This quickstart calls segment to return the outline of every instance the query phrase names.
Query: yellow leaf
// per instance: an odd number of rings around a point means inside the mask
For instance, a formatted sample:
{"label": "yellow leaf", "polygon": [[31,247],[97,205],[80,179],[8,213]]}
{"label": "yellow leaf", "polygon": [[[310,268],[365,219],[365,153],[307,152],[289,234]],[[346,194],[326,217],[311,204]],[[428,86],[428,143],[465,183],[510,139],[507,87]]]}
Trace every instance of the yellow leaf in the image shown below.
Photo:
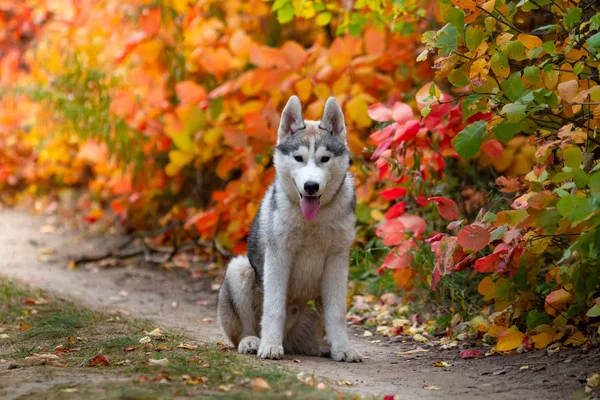
{"label": "yellow leaf", "polygon": [[372,124],[372,120],[368,115],[368,104],[363,96],[360,95],[355,97],[346,103],[346,114],[350,120],[355,122],[357,126],[363,128],[368,127]]}
{"label": "yellow leaf", "polygon": [[568,345],[570,344],[574,346],[580,346],[582,345],[587,341],[585,337],[582,333],[581,331],[577,330],[565,341],[564,345]]}
{"label": "yellow leaf", "polygon": [[517,38],[517,40],[521,42],[525,47],[525,48],[530,49],[536,47],[541,47],[543,44],[542,40],[539,37],[527,34],[519,34]]}
{"label": "yellow leaf", "polygon": [[329,12],[323,12],[318,15],[315,21],[317,25],[322,26],[324,26],[328,24],[332,19],[332,14]]}
{"label": "yellow leaf", "polygon": [[184,166],[188,163],[194,158],[194,154],[190,152],[177,150],[170,150],[169,155],[170,163],[166,166],[165,170],[168,176],[172,176],[176,175],[180,170]]}
{"label": "yellow leaf", "polygon": [[493,337],[498,337],[499,334],[503,331],[507,329],[507,326],[499,325],[495,325],[494,323],[488,330],[488,336]]}
{"label": "yellow leaf", "polygon": [[303,79],[296,82],[294,86],[296,90],[296,92],[301,101],[304,102],[308,101],[311,95],[313,86],[312,83],[311,79],[308,77]]}
{"label": "yellow leaf", "polygon": [[469,73],[469,79],[474,86],[483,86],[487,80],[488,74],[489,74],[490,64],[489,60],[485,57],[481,57],[472,63]]}
{"label": "yellow leaf", "polygon": [[550,334],[552,333],[547,332],[543,332],[536,335],[534,335],[530,337],[534,344],[536,349],[540,349],[544,348],[553,341],[553,335]]}
{"label": "yellow leaf", "polygon": [[498,351],[508,351],[516,349],[522,342],[525,336],[526,335],[518,331],[513,331],[507,330],[499,335],[499,339],[496,347]]}
{"label": "yellow leaf", "polygon": [[252,380],[251,383],[252,390],[256,392],[259,392],[270,389],[270,387],[268,383],[265,379],[259,377]]}

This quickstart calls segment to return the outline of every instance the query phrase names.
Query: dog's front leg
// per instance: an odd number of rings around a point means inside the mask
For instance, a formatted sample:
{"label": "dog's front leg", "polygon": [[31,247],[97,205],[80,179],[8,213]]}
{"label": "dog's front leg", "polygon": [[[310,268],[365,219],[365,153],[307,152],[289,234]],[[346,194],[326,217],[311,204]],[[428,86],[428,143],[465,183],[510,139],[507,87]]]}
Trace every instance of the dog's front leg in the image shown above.
{"label": "dog's front leg", "polygon": [[263,285],[264,289],[263,312],[261,326],[261,339],[258,352],[258,356],[264,359],[281,359],[284,353],[283,346],[283,340],[286,315],[286,310],[288,282],[290,267],[289,259],[284,251],[275,252],[267,249],[265,256],[264,279]]}
{"label": "dog's front leg", "polygon": [[331,358],[337,361],[359,362],[362,361],[362,355],[351,347],[349,343],[346,324],[346,301],[347,277],[349,266],[349,257],[347,252],[333,255],[327,259],[323,276],[321,290],[322,294],[325,318],[325,326],[328,340],[331,345]]}

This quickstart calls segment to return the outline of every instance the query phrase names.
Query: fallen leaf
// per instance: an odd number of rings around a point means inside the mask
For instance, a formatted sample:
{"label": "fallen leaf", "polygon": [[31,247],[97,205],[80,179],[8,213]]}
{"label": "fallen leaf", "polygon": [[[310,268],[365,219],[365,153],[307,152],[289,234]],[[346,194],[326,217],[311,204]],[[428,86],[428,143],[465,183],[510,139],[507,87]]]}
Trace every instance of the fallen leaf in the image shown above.
{"label": "fallen leaf", "polygon": [[[152,337],[159,337],[163,336],[163,333],[160,328],[156,328],[150,332],[144,331],[144,335],[145,334]],[[141,341],[140,342],[141,344]]]}
{"label": "fallen leaf", "polygon": [[181,343],[177,346],[180,348],[182,348],[188,350],[196,350],[198,347],[198,345],[194,345],[186,343]]}
{"label": "fallen leaf", "polygon": [[151,338],[147,336],[143,337],[139,340],[140,345],[141,344],[151,343]]}
{"label": "fallen leaf", "polygon": [[564,345],[568,345],[579,346],[583,345],[587,340],[581,331],[577,330],[565,341]]}
{"label": "fallen leaf", "polygon": [[422,387],[423,389],[432,390],[436,390],[434,391],[440,390],[440,388],[436,386],[432,385],[423,385]]}
{"label": "fallen leaf", "polygon": [[373,333],[367,330],[365,330],[363,334],[364,337],[368,337],[373,336]]}
{"label": "fallen leaf", "polygon": [[135,351],[136,347],[135,349],[135,346],[130,346],[124,349],[125,352],[131,352]]}
{"label": "fallen leaf", "polygon": [[328,388],[326,384],[324,382],[320,382],[317,386],[317,389],[320,390],[326,390]]}
{"label": "fallen leaf", "polygon": [[270,389],[268,382],[264,379],[260,377],[257,377],[251,381],[251,387],[253,391],[257,392],[261,392]]}
{"label": "fallen leaf", "polygon": [[165,345],[158,345],[160,346],[156,346],[155,350],[158,351],[168,350],[167,349],[169,348]]}
{"label": "fallen leaf", "polygon": [[498,342],[496,347],[498,351],[508,351],[516,349],[522,342],[525,336],[526,335],[518,331],[504,330],[499,336]]}
{"label": "fallen leaf", "polygon": [[445,361],[437,361],[433,363],[434,365],[434,367],[451,367],[454,365]]}
{"label": "fallen leaf", "polygon": [[165,366],[169,364],[169,360],[166,358],[162,358],[164,359],[150,359],[148,360],[148,364],[152,366]]}
{"label": "fallen leaf", "polygon": [[416,334],[413,336],[413,340],[419,342],[427,342],[430,340],[420,334]]}
{"label": "fallen leaf", "polygon": [[66,388],[61,390],[61,392],[70,393],[74,393],[78,391],[78,388],[74,388],[74,387],[72,388]]}
{"label": "fallen leaf", "polygon": [[417,353],[425,352],[429,352],[431,350],[425,349],[417,348],[419,349],[410,350],[397,353],[400,355],[411,355]]}
{"label": "fallen leaf", "polygon": [[89,360],[89,366],[91,367],[104,366],[108,366],[110,365],[110,361],[103,355],[98,354],[96,356]]}
{"label": "fallen leaf", "polygon": [[232,388],[232,385],[220,385],[218,388],[219,391],[224,392],[230,392]]}
{"label": "fallen leaf", "polygon": [[20,324],[20,331],[25,331],[31,328],[31,325],[29,324]]}
{"label": "fallen leaf", "polygon": [[463,359],[469,359],[476,358],[484,356],[484,355],[481,351],[477,350],[463,350],[460,354],[460,358]]}

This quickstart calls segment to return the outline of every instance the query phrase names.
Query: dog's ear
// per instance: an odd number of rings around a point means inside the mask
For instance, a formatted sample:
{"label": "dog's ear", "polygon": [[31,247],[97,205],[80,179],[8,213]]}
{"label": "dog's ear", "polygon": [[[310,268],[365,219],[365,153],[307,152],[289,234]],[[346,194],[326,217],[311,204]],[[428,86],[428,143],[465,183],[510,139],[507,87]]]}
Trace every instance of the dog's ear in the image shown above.
{"label": "dog's ear", "polygon": [[299,98],[296,96],[291,96],[282,113],[278,133],[278,141],[280,141],[284,138],[293,134],[299,130],[304,128],[305,126],[302,114],[301,104]]}
{"label": "dog's ear", "polygon": [[330,97],[327,101],[324,108],[324,112],[322,118],[320,122],[320,128],[329,131],[333,136],[337,136],[344,141],[346,137],[346,131],[344,118],[343,113],[338,103],[334,97]]}

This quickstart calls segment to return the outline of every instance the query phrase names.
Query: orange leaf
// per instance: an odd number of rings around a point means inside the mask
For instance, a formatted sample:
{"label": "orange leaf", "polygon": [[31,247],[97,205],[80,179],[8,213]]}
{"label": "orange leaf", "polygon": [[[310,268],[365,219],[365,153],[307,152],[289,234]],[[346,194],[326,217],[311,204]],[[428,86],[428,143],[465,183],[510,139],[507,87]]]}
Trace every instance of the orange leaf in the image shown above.
{"label": "orange leaf", "polygon": [[541,39],[538,37],[533,35],[525,34],[520,34],[517,36],[517,40],[523,44],[525,48],[530,49],[531,49],[535,47],[542,47],[543,43]]}
{"label": "orange leaf", "polygon": [[192,81],[186,81],[178,82],[175,87],[176,93],[182,105],[198,104],[206,99],[206,93],[205,89],[201,86]]}
{"label": "orange leaf", "polygon": [[161,8],[152,8],[154,9],[145,8],[141,14],[139,22],[140,27],[148,36],[152,36],[158,34],[160,30],[161,16]]}
{"label": "orange leaf", "polygon": [[379,54],[384,52],[386,47],[386,43],[385,36],[384,32],[380,31],[374,27],[370,27],[365,30],[364,35],[365,46],[366,54]]}
{"label": "orange leaf", "polygon": [[544,348],[553,341],[553,335],[552,335],[548,332],[544,332],[531,336],[531,340],[532,340],[534,344],[536,349],[540,349]]}
{"label": "orange leaf", "polygon": [[560,312],[566,309],[568,305],[572,299],[572,295],[567,291],[561,288],[552,292],[546,296],[544,308],[547,313],[552,316],[556,316]]}
{"label": "orange leaf", "polygon": [[476,225],[469,225],[461,229],[457,235],[459,244],[465,249],[473,251],[478,251],[484,248],[488,245],[490,239],[490,235],[488,231],[480,226]]}

